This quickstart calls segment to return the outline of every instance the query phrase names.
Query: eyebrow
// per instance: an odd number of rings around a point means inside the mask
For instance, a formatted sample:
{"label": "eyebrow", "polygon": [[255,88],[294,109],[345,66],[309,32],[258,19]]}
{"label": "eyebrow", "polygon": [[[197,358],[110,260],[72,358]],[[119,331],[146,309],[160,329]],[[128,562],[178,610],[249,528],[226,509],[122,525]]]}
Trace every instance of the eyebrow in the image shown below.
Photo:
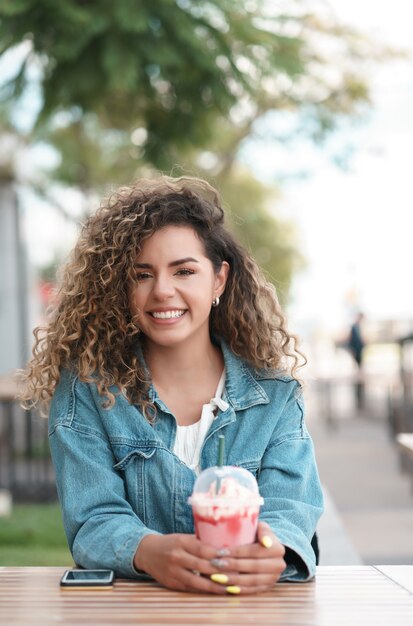
{"label": "eyebrow", "polygon": [[[173,267],[184,264],[190,262],[200,263],[199,262],[199,261],[192,257],[187,257],[173,261],[168,264],[168,267]],[[140,269],[151,269],[154,267],[150,264],[146,263],[136,263],[135,266]]]}

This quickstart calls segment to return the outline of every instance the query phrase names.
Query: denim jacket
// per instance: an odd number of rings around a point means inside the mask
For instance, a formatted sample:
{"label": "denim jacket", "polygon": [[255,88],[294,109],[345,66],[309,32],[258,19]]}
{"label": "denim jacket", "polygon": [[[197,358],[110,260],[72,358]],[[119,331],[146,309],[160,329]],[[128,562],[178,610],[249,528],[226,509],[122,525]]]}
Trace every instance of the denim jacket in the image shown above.
{"label": "denim jacket", "polygon": [[[66,534],[75,563],[86,568],[110,568],[119,576],[136,578],[142,575],[134,569],[133,558],[144,535],[158,533],[194,533],[192,513],[188,501],[197,475],[173,453],[177,421],[151,386],[150,394],[157,409],[156,421],[150,425],[136,405],[131,405],[123,395],[118,395],[112,408],[104,409],[95,384],[80,382],[76,375],[64,370],[53,398],[49,418],[49,437]],[[303,581],[315,575],[315,556],[310,542],[322,511],[323,502],[312,442],[305,425],[299,385],[294,379],[263,370],[255,370],[235,355],[222,343],[226,374],[223,398],[229,405],[225,411],[219,411],[206,436],[201,452],[201,470],[216,464],[219,434],[225,434],[226,464],[247,468],[257,479],[264,500],[259,519],[267,522],[282,543],[299,557],[284,570],[281,579]]]}

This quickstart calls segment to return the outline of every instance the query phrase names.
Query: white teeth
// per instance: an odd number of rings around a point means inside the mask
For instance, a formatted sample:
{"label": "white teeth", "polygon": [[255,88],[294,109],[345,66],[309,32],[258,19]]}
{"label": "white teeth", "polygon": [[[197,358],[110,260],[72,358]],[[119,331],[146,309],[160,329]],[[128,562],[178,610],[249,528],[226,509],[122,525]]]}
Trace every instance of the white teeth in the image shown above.
{"label": "white teeth", "polygon": [[151,314],[154,318],[161,319],[179,318],[183,315],[185,311],[183,310],[173,310],[175,311],[159,312],[152,312]]}

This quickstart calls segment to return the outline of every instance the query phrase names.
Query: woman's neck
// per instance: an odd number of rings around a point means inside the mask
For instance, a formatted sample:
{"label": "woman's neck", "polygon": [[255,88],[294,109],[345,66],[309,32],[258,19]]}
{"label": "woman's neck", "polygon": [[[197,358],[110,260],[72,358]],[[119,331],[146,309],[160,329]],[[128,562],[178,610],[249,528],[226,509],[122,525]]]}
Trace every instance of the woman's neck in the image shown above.
{"label": "woman's neck", "polygon": [[185,383],[196,385],[197,381],[215,374],[219,376],[224,366],[223,356],[219,348],[213,345],[208,336],[207,342],[200,344],[199,342],[191,346],[186,345],[169,347],[147,344],[145,351],[145,358],[151,374],[152,381],[158,386],[186,385]]}

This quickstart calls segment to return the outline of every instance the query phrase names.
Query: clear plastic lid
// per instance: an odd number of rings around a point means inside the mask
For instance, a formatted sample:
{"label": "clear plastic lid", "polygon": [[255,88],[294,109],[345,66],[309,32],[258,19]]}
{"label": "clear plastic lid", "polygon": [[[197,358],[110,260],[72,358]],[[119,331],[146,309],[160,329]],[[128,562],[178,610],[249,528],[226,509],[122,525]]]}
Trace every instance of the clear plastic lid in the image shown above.
{"label": "clear plastic lid", "polygon": [[252,504],[261,505],[264,499],[260,497],[257,482],[253,475],[245,469],[234,466],[216,466],[204,470],[198,477],[195,483],[193,493],[189,500],[190,505],[200,503],[212,505],[220,505],[233,503],[254,505]]}

